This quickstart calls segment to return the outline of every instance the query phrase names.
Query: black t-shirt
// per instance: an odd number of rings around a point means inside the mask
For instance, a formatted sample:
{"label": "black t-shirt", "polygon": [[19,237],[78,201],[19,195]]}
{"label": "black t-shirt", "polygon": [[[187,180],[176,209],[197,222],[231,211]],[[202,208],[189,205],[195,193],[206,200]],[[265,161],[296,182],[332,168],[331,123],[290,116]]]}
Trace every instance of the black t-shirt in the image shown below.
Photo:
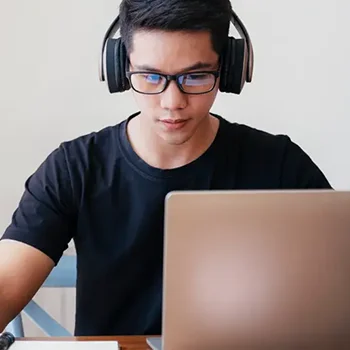
{"label": "black t-shirt", "polygon": [[164,200],[167,193],[173,190],[246,189],[303,189],[330,188],[330,184],[320,170],[304,152],[286,136],[277,136],[235,123],[231,123],[219,116],[220,124],[218,134],[209,149],[195,161],[182,167],[170,170],[160,170],[147,165],[133,150],[126,136],[126,122],[136,114],[119,124],[62,144],[50,155],[27,181],[25,191],[11,223],[3,237],[24,242],[42,251],[57,263],[72,238],[77,249],[77,282],[75,335],[128,335],[161,334],[163,233]]}

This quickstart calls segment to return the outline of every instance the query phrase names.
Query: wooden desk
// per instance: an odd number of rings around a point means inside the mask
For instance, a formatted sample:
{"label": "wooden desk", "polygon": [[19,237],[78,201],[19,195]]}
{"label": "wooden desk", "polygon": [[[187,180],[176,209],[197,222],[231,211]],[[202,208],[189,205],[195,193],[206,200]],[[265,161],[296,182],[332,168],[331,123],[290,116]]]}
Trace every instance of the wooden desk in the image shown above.
{"label": "wooden desk", "polygon": [[[71,337],[67,338],[65,337],[55,338],[51,337],[35,338],[23,338],[23,340],[30,341],[30,340],[37,341],[48,341],[52,340],[69,341],[118,341],[121,350],[150,350],[146,342],[146,337],[142,336],[127,336],[113,337],[107,336],[109,337]],[[21,341],[20,337],[17,341]]]}

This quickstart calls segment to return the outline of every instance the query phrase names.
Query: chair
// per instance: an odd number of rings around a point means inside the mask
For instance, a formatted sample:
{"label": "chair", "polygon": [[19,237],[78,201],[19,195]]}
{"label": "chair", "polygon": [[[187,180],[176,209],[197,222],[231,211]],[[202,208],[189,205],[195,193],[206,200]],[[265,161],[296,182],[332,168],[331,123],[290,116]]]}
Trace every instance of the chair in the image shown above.
{"label": "chair", "polygon": [[[69,256],[63,255],[56,267],[52,271],[42,286],[42,288],[74,288],[76,285],[76,256]],[[33,300],[31,300],[23,310],[22,313],[26,314],[47,336],[53,336],[57,337],[68,336],[73,336],[67,330],[56,321]],[[24,337],[24,333],[22,315],[18,314],[5,329],[18,337]]]}

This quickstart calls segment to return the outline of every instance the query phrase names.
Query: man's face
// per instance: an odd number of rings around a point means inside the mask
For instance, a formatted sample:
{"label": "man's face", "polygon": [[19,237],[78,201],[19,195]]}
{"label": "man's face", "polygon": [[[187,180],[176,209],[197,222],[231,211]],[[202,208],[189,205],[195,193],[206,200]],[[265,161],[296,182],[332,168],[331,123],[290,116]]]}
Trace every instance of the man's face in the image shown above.
{"label": "man's face", "polygon": [[[134,34],[133,41],[133,48],[130,54],[130,71],[141,71],[149,73],[134,78],[138,85],[145,89],[156,91],[163,85],[164,79],[152,73],[160,73],[170,75],[182,73],[194,73],[206,71],[217,71],[219,67],[219,58],[217,53],[213,50],[210,33],[204,32],[187,33],[183,32],[145,31],[139,31]],[[218,90],[219,80],[210,75],[191,74],[180,80],[186,90],[198,92],[210,88],[210,84],[214,82],[212,91],[204,94],[186,94],[181,91],[175,81],[171,81],[165,91],[159,94],[147,95],[136,92],[134,94],[136,101],[141,112],[142,126],[147,128],[152,134],[156,135],[169,144],[180,145],[190,140],[195,133],[200,133],[201,127],[208,124],[209,112],[215,100]]]}

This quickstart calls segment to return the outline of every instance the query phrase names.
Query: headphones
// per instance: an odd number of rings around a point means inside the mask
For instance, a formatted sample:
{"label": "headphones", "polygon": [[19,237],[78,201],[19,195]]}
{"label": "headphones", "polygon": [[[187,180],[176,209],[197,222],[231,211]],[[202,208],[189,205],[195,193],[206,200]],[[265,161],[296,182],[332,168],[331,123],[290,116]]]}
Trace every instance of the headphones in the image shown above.
{"label": "headphones", "polygon": [[[243,23],[232,9],[232,14],[231,21],[242,38],[238,39],[229,36],[221,56],[220,81],[219,91],[229,93],[240,94],[246,82],[250,83],[252,80],[254,64],[254,56],[252,43],[250,39],[249,34]],[[110,93],[124,92],[130,89],[130,84],[126,74],[127,68],[129,65],[126,49],[120,38],[113,38],[120,26],[119,19],[119,15],[112,23],[108,29],[104,37],[100,59],[99,70],[99,77],[102,82],[106,81]]]}

